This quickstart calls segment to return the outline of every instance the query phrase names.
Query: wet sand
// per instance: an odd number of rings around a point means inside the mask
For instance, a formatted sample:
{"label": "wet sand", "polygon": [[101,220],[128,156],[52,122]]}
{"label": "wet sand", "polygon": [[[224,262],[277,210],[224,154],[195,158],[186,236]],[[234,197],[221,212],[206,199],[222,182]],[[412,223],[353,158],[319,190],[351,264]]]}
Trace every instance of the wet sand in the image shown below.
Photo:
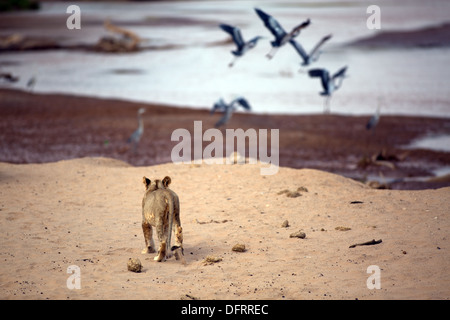
{"label": "wet sand", "polygon": [[[0,136],[0,161],[12,163],[42,163],[84,157],[108,157],[124,161],[135,166],[145,166],[171,162],[171,151],[178,141],[171,142],[171,134],[175,129],[184,128],[190,131],[193,138],[194,121],[202,121],[203,132],[213,127],[221,115],[210,115],[208,110],[180,108],[115,100],[55,94],[37,94],[16,90],[0,89],[0,96]],[[382,116],[374,132],[365,129],[369,116],[314,115],[260,115],[249,113],[236,113],[222,131],[226,129],[279,129],[280,137],[279,164],[283,167],[317,169],[339,174],[362,181],[376,180],[395,189],[423,189],[450,186],[449,178],[415,181],[413,177],[433,177],[433,171],[450,165],[450,153],[423,149],[403,149],[419,136],[450,134],[450,119],[442,118]],[[126,140],[137,127],[136,111],[143,106],[147,111],[144,115],[144,133],[136,154]],[[367,161],[377,155],[378,162]],[[210,143],[204,140],[202,150]]]}

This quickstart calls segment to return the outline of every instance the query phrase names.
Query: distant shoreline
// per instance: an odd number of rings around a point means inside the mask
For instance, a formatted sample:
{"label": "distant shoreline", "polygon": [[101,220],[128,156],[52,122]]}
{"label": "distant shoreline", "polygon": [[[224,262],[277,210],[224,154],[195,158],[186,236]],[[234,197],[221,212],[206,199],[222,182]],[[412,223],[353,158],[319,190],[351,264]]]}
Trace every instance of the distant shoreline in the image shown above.
{"label": "distant shoreline", "polygon": [[[204,130],[212,128],[220,115],[211,115],[207,109],[175,108],[158,104],[138,103],[119,100],[57,94],[37,94],[16,90],[0,89],[0,161],[14,163],[43,163],[83,157],[109,157],[124,161],[136,166],[145,166],[171,162],[171,150],[178,142],[171,141],[171,134],[175,129],[184,128],[192,133],[194,121],[202,121]],[[450,153],[423,149],[410,150],[405,147],[415,139],[428,135],[450,135],[450,119],[400,116],[382,116],[374,133],[365,129],[369,116],[315,115],[283,115],[243,113],[235,113],[223,131],[228,128],[257,129],[280,129],[280,147],[279,154],[280,166],[296,168],[312,168],[339,174],[362,181],[374,179],[389,182],[391,188],[412,188],[417,189],[450,185],[450,181],[429,182],[421,177],[432,177],[434,171],[450,166]],[[145,131],[136,154],[132,153],[126,139],[137,127],[136,112],[141,106],[147,109],[144,119]],[[370,159],[375,156],[385,162],[372,163]]]}
{"label": "distant shoreline", "polygon": [[391,48],[425,48],[448,47],[450,46],[450,22],[434,25],[413,30],[387,30],[389,31],[382,30],[373,36],[353,41],[345,45],[348,46],[367,48],[384,48],[382,49]]}

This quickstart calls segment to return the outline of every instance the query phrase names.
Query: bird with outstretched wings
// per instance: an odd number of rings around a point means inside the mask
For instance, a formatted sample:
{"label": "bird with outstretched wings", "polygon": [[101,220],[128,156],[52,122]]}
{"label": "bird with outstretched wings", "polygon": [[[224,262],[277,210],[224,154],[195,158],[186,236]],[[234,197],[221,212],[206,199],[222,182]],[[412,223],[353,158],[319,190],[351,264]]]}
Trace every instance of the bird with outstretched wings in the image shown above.
{"label": "bird with outstretched wings", "polygon": [[275,39],[274,41],[271,41],[272,49],[266,56],[270,59],[273,57],[277,49],[289,41],[293,45],[294,38],[300,34],[301,29],[307,27],[310,23],[309,19],[305,21],[293,28],[291,32],[287,33],[275,18],[261,10],[257,8],[255,8],[256,13],[261,19],[264,23],[265,27],[274,35]]}
{"label": "bird with outstretched wings", "polygon": [[233,51],[231,51],[235,57],[233,61],[229,63],[229,67],[233,66],[237,58],[242,56],[249,50],[255,47],[258,41],[258,40],[262,38],[261,36],[257,36],[246,42],[243,38],[240,29],[237,27],[225,24],[220,24],[219,27],[224,31],[228,33],[232,38],[237,48]]}
{"label": "bird with outstretched wings", "polygon": [[227,123],[230,119],[233,113],[233,112],[237,110],[237,106],[240,106],[247,110],[251,111],[251,107],[250,105],[246,99],[242,97],[237,97],[228,104],[227,105],[221,97],[213,106],[211,113],[212,115],[216,110],[220,110],[224,112],[223,116],[222,116],[215,125],[216,129],[217,128]]}
{"label": "bird with outstretched wings", "polygon": [[304,50],[300,43],[299,43],[293,39],[290,42],[292,45],[302,58],[303,60],[302,66],[307,66],[318,59],[320,54],[319,48],[327,41],[333,36],[330,34],[321,39],[316,45],[310,52],[309,54]]}
{"label": "bird with outstretched wings", "polygon": [[[331,96],[333,92],[340,88],[345,77],[347,69],[347,65],[339,70],[331,76],[328,70],[319,68],[309,70],[308,73],[310,77],[318,77],[321,79],[321,83],[324,91],[319,94],[326,97],[324,103],[324,112],[329,112],[329,101]],[[341,82],[337,83],[338,79]]]}

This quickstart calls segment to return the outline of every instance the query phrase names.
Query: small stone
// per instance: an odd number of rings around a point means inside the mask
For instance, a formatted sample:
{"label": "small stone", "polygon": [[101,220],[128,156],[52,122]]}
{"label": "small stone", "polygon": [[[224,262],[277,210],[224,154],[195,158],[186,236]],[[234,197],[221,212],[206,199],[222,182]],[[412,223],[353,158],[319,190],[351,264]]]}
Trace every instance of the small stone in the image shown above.
{"label": "small stone", "polygon": [[244,252],[245,250],[245,244],[243,244],[237,243],[239,244],[235,244],[232,248],[232,251],[239,252]]}
{"label": "small stone", "polygon": [[299,238],[303,239],[307,236],[306,235],[305,233],[301,231],[296,231],[298,232],[295,232],[291,234],[290,233],[290,238]]}
{"label": "small stone", "polygon": [[288,220],[285,220],[281,225],[281,227],[285,228],[289,227],[289,223]]}
{"label": "small stone", "polygon": [[139,259],[135,258],[129,258],[127,265],[128,272],[129,271],[139,273],[140,273],[142,269],[142,265]]}

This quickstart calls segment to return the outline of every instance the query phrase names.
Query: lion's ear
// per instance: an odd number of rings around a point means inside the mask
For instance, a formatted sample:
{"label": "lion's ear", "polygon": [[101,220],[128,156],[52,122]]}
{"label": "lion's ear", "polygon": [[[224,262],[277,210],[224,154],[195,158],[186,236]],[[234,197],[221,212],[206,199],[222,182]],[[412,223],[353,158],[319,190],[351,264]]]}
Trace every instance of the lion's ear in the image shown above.
{"label": "lion's ear", "polygon": [[163,179],[162,183],[165,188],[167,188],[171,182],[171,178],[168,176],[167,176]]}
{"label": "lion's ear", "polygon": [[143,184],[144,184],[146,189],[147,189],[151,182],[151,180],[144,176],[143,179]]}

